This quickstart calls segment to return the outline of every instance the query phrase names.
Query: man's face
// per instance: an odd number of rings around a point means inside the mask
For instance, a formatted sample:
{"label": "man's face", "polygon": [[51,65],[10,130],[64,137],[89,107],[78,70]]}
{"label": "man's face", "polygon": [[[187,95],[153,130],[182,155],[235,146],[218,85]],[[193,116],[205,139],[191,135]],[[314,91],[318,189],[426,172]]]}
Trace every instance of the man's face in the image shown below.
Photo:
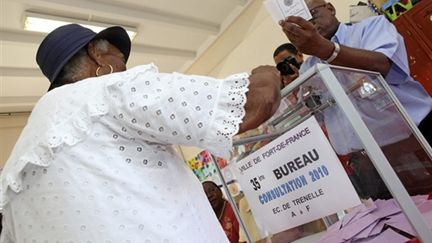
{"label": "man's face", "polygon": [[312,17],[309,21],[314,24],[320,34],[327,39],[330,39],[334,34],[337,29],[338,23],[337,19],[335,17],[335,10],[332,5],[321,0],[311,0],[307,1],[307,5],[311,13]]}
{"label": "man's face", "polygon": [[[294,54],[288,51],[288,50],[284,50],[282,51],[274,57],[275,64],[277,64],[281,62],[285,59],[289,57],[294,57],[299,64],[302,64],[303,60],[303,55],[299,53],[298,54]],[[284,86],[288,85],[290,83],[299,76],[299,73],[297,71],[295,74],[291,75],[282,75]]]}

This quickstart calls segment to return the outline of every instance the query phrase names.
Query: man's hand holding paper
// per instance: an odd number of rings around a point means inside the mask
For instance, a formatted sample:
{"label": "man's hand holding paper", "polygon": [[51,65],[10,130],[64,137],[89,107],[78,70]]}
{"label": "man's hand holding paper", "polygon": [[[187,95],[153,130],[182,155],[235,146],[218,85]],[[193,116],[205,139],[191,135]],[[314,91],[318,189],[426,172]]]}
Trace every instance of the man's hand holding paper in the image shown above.
{"label": "man's hand holding paper", "polygon": [[291,42],[301,52],[308,55],[311,55],[326,59],[330,54],[333,50],[333,44],[322,36],[317,28],[311,22],[307,21],[301,17],[295,16],[291,16],[279,22],[281,26],[283,31]]}

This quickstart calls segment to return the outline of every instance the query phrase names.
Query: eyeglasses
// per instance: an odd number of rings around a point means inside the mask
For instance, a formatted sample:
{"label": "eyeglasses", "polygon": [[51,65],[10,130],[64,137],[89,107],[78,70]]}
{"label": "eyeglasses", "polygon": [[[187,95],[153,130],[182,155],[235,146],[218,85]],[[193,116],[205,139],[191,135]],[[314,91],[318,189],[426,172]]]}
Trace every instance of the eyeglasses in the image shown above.
{"label": "eyeglasses", "polygon": [[318,13],[318,9],[323,7],[327,6],[327,3],[323,4],[322,4],[313,8],[309,10],[311,14],[313,19],[314,19],[318,16],[315,15]]}

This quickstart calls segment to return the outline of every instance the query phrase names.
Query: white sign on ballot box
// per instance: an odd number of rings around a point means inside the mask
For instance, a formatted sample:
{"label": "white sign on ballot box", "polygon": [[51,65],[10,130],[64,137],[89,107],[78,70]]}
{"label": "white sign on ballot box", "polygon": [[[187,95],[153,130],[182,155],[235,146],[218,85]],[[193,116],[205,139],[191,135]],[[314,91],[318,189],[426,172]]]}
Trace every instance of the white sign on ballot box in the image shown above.
{"label": "white sign on ballot box", "polygon": [[279,137],[250,155],[236,163],[234,171],[248,201],[255,219],[271,233],[275,234],[282,231],[323,217],[344,209],[361,204],[360,200],[340,162],[315,118],[312,117]]}

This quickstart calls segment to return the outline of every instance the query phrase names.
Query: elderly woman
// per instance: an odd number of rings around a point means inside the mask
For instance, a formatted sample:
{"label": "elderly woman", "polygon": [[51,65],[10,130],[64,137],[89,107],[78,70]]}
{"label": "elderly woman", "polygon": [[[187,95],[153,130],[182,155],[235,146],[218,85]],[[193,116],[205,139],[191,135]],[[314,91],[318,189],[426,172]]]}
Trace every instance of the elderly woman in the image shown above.
{"label": "elderly woman", "polygon": [[125,30],[119,27],[111,27],[97,34],[78,25],[73,24],[61,27],[50,33],[42,42],[37,53],[37,61],[42,71],[51,83],[50,90],[36,105],[1,174],[0,204],[2,208],[4,226],[0,242],[187,242],[229,242],[212,210],[199,182],[175,151],[172,145],[189,145],[201,147],[227,159],[233,135],[256,127],[270,117],[279,105],[280,76],[274,67],[260,67],[253,70],[251,75],[237,74],[221,80],[208,77],[159,73],[155,65],[144,65],[125,71],[131,44]]}

